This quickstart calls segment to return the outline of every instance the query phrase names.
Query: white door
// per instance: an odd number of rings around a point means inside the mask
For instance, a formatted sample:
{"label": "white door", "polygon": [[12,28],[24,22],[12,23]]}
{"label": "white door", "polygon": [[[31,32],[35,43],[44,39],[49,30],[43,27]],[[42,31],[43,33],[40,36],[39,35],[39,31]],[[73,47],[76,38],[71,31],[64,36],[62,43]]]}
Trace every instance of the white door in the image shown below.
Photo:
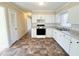
{"label": "white door", "polygon": [[17,26],[17,22],[16,11],[14,10],[9,9],[8,11],[9,15],[9,21],[10,33],[10,42],[11,46],[17,39],[18,41],[18,37]]}

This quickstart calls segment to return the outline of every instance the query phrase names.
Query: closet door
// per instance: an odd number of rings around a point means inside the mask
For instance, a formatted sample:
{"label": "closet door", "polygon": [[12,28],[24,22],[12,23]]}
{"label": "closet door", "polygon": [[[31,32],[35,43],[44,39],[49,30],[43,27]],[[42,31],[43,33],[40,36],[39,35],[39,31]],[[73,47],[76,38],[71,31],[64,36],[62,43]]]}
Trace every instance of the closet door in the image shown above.
{"label": "closet door", "polygon": [[10,35],[10,45],[12,45],[17,39],[18,41],[18,37],[17,26],[17,22],[16,11],[14,10],[8,9],[9,19],[9,23]]}

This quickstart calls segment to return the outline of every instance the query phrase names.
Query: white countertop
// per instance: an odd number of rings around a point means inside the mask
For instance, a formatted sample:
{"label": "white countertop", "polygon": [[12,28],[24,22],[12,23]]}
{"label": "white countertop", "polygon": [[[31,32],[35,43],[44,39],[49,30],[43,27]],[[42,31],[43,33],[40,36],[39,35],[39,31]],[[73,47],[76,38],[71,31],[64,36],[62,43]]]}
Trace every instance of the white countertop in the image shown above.
{"label": "white countertop", "polygon": [[[74,28],[70,28],[70,30],[68,31],[61,31],[62,33],[66,33],[65,34],[70,36],[74,38],[79,40],[79,29]],[[57,28],[57,30],[58,30],[58,29]],[[59,31],[60,31],[60,30],[59,29]]]}
{"label": "white countertop", "polygon": [[64,34],[65,32],[65,34],[70,36],[74,38],[79,40],[79,32],[71,30],[69,31],[63,31]]}

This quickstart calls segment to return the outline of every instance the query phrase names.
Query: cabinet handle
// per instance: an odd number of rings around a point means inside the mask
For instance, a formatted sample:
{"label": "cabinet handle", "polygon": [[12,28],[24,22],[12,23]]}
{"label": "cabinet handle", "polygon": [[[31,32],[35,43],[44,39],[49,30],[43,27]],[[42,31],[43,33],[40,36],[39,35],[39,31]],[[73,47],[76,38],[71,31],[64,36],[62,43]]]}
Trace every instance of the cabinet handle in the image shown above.
{"label": "cabinet handle", "polygon": [[71,41],[70,43],[72,43]]}
{"label": "cabinet handle", "polygon": [[78,41],[77,43],[79,43]]}

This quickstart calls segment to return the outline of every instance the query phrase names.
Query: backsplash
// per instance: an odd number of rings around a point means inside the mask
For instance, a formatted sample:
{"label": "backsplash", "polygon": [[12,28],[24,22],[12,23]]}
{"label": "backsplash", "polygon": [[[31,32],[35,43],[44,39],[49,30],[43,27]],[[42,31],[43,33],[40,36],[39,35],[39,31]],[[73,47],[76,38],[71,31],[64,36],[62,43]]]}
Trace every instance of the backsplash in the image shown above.
{"label": "backsplash", "polygon": [[[53,23],[42,23],[46,25],[44,26],[47,28],[53,28],[57,26],[59,24]],[[38,27],[37,26],[38,23],[32,23],[32,28]]]}
{"label": "backsplash", "polygon": [[79,28],[79,24],[71,24],[71,27],[74,28]]}

